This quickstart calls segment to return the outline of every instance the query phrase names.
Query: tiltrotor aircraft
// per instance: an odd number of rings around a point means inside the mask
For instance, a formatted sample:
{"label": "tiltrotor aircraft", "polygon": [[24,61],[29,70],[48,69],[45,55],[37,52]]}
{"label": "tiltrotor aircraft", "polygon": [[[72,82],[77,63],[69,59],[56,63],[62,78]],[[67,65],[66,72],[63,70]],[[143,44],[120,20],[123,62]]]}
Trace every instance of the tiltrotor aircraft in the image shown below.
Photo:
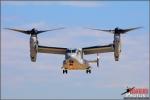
{"label": "tiltrotor aircraft", "polygon": [[[85,70],[87,74],[88,73],[91,73],[91,68],[90,63],[97,63],[97,66],[99,66],[99,58],[98,54],[101,53],[114,52],[114,57],[116,62],[117,61],[119,60],[119,56],[121,51],[121,42],[120,35],[130,31],[133,30],[141,28],[141,27],[132,28],[126,29],[115,28],[114,30],[105,30],[89,28],[87,29],[102,31],[106,32],[110,32],[110,33],[114,34],[114,38],[113,43],[107,45],[97,46],[85,47],[83,48],[73,49],[58,47],[53,47],[43,46],[39,45],[39,44],[38,40],[37,35],[44,32],[58,30],[63,29],[65,28],[61,27],[59,28],[48,30],[39,31],[34,28],[31,30],[21,30],[17,29],[7,28],[6,29],[15,31],[20,32],[25,34],[30,35],[30,57],[32,62],[34,62],[36,61],[37,53],[45,53],[56,54],[65,55],[65,60],[63,62],[62,71],[63,69],[63,74],[68,73],[68,70]],[[89,55],[91,54],[97,54],[97,59],[92,61],[85,60],[83,56],[85,55]]]}

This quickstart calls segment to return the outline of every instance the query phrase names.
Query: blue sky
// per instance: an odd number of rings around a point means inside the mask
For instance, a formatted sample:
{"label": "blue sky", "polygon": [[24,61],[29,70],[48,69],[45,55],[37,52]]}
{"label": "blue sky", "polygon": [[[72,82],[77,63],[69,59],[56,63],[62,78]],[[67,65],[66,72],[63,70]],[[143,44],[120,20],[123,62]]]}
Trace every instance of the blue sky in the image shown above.
{"label": "blue sky", "polygon": [[[55,1],[47,2],[49,1],[41,2],[34,2],[30,1],[26,2],[20,2],[16,1],[8,2],[4,1],[6,2],[2,2],[1,9],[1,71],[1,82],[2,98],[11,99],[21,98],[22,99],[38,99],[36,98],[44,99],[85,99],[89,98],[102,99],[107,99],[111,98],[116,99],[120,99],[124,97],[120,95],[125,90],[127,86],[144,87],[149,88],[149,9],[148,11],[149,6],[148,1],[133,1],[106,1],[108,2],[100,1],[86,2],[74,1],[68,2],[63,1],[53,2]],[[55,55],[49,54],[38,54],[36,63],[31,62],[29,56],[29,36],[23,34],[2,29],[7,27],[11,28],[30,29],[34,27],[38,29],[49,29],[63,26],[67,29],[62,30],[44,33],[38,36],[39,42],[41,45],[73,48],[77,48],[96,45],[100,45],[112,43],[113,37],[111,34],[84,29],[84,27],[88,27],[104,29],[112,29],[116,27],[127,28],[140,26],[144,27],[142,29],[136,30],[122,36],[122,51],[119,62],[114,61],[113,53],[100,54],[101,59],[100,64],[100,68],[98,68],[93,63],[92,74],[88,75],[83,71],[69,71],[69,74],[63,76],[61,68],[63,59],[64,61],[64,56]],[[86,59],[95,59],[97,55],[91,55],[89,56],[85,56]]]}

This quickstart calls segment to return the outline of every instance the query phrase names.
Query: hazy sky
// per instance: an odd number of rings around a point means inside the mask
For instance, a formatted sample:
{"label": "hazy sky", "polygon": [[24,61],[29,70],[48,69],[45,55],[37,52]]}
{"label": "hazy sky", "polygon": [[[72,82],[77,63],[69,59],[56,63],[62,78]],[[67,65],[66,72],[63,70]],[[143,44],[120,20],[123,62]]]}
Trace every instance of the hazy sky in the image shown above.
{"label": "hazy sky", "polygon": [[[2,2],[1,9],[1,86],[2,98],[13,99],[19,98],[22,99],[61,99],[85,99],[89,98],[100,99],[107,98],[120,99],[124,97],[119,94],[125,91],[127,86],[131,87],[134,86],[138,88],[149,88],[149,9],[148,11],[149,6],[148,1],[121,1],[106,2],[102,1],[84,2],[75,1],[67,2],[63,1],[53,2],[34,2],[30,1],[26,2],[21,2],[13,1],[11,2]],[[49,29],[59,27],[63,26],[67,29],[44,33],[39,35],[38,37],[40,45],[72,48],[108,44],[113,42],[113,35],[107,33],[88,30],[83,27],[88,27],[104,29],[112,29],[116,27],[126,28],[141,26],[144,28],[138,30],[132,31],[121,37],[122,41],[122,50],[119,63],[114,61],[113,53],[100,54],[100,68],[97,68],[95,64],[92,65],[92,74],[86,74],[85,71],[69,71],[68,75],[63,75],[61,68],[65,56],[48,54],[38,54],[36,63],[30,62],[29,49],[29,36],[15,32],[2,29],[7,27],[8,28],[31,29],[34,27],[38,29]],[[96,55],[85,56],[89,60],[95,59]]]}

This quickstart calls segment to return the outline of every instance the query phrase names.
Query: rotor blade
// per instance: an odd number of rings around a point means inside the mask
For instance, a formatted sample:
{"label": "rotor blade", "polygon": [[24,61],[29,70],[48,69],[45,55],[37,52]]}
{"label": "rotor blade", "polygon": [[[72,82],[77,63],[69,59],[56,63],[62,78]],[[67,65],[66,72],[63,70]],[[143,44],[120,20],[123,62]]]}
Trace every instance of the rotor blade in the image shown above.
{"label": "rotor blade", "polygon": [[142,28],[143,27],[135,27],[135,28],[123,29],[119,31],[123,34],[130,31]]}
{"label": "rotor blade", "polygon": [[64,29],[64,27],[59,27],[61,28],[57,28],[48,30],[38,31],[37,34],[49,31],[52,31]]}
{"label": "rotor blade", "polygon": [[113,33],[115,31],[113,30],[104,30],[92,28],[86,28],[88,29],[100,31],[108,32]]}
{"label": "rotor blade", "polygon": [[4,29],[11,30],[19,32],[26,34],[28,34],[29,36],[30,32],[28,31],[22,30],[9,28],[6,28]]}

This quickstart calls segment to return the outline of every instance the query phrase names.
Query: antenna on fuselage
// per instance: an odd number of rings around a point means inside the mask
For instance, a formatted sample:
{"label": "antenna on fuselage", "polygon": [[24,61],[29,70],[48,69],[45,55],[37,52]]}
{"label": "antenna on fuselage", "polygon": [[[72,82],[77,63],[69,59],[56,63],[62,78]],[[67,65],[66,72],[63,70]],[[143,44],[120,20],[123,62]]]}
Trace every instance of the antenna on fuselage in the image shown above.
{"label": "antenna on fuselage", "polygon": [[97,67],[99,67],[99,62],[100,56],[99,58],[99,53],[97,53]]}

